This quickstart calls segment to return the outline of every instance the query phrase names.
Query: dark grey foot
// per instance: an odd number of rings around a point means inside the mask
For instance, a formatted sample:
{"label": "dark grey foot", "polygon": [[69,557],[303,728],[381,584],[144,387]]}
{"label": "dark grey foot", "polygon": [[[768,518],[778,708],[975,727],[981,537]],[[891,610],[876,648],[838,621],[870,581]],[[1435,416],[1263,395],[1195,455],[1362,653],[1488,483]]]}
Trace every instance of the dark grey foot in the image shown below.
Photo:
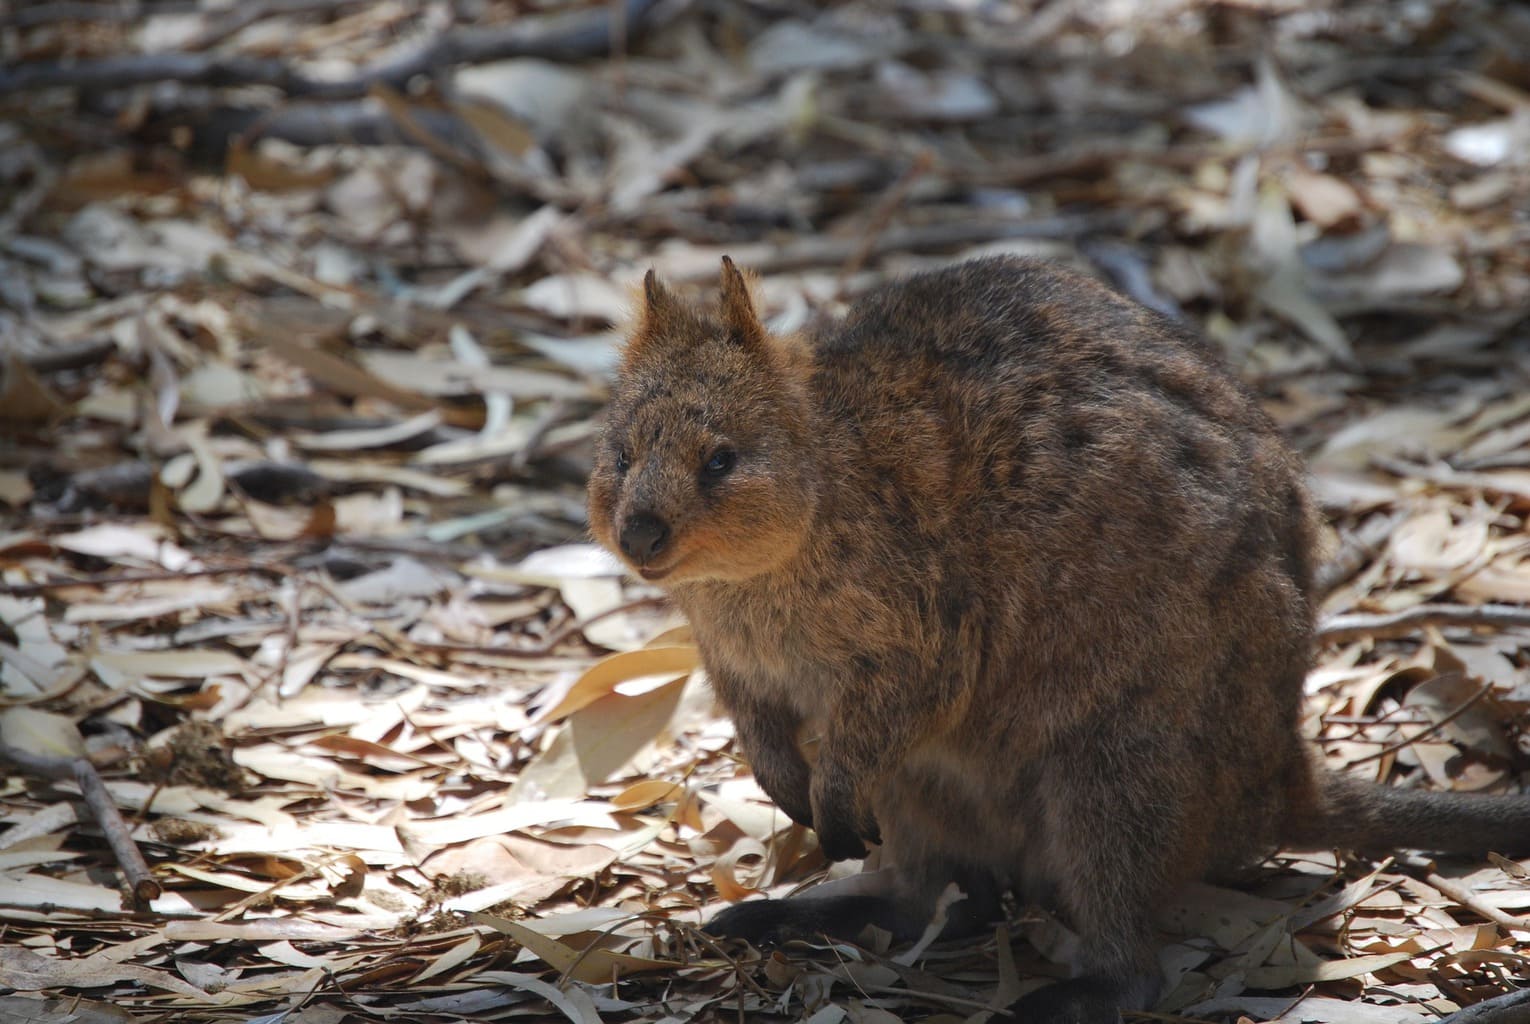
{"label": "dark grey foot", "polygon": [[919,933],[892,902],[883,897],[871,895],[844,895],[819,898],[805,897],[777,900],[761,900],[737,904],[718,913],[704,928],[708,933],[721,938],[742,938],[755,945],[772,945],[796,939],[810,940],[825,937],[852,941],[869,925],[874,924],[902,939]]}
{"label": "dark grey foot", "polygon": [[1164,981],[1156,972],[1122,978],[1095,975],[1058,982],[1023,997],[1009,1008],[1015,1019],[1026,1024],[1121,1024],[1121,1010],[1138,1010],[1151,1006],[1157,998]]}
{"label": "dark grey foot", "polygon": [[1015,1020],[1029,1024],[1120,1024],[1123,999],[1119,988],[1097,978],[1079,978],[1059,982],[1035,991],[1021,998],[1009,1008]]}

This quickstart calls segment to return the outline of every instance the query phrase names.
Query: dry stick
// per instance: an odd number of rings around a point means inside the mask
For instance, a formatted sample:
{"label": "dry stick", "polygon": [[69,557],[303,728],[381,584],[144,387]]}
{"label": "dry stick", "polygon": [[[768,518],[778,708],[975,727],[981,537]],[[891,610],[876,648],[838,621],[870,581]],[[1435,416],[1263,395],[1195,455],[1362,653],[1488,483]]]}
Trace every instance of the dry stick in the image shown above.
{"label": "dry stick", "polygon": [[322,879],[322,867],[335,861],[338,857],[325,857],[320,864],[308,865],[295,874],[271,884],[259,891],[248,894],[247,896],[222,910],[212,917],[213,922],[228,921],[242,915],[251,907],[268,898],[273,898],[285,888],[315,879]]}
{"label": "dry stick", "polygon": [[663,596],[651,596],[634,599],[590,615],[570,623],[546,638],[535,653],[549,654],[563,641],[597,622],[620,613],[646,607],[658,607],[668,604],[668,598]]}
{"label": "dry stick", "polygon": [[243,710],[256,696],[275,684],[280,701],[280,685],[289,666],[291,656],[298,643],[301,620],[301,602],[303,589],[307,581],[301,575],[293,575],[294,586],[290,595],[290,603],[284,614],[285,626],[284,642],[276,664],[255,686],[249,688],[228,710]]}
{"label": "dry stick", "polygon": [[1424,873],[1423,882],[1447,898],[1508,930],[1523,932],[1530,931],[1530,919],[1515,917],[1482,902],[1469,890],[1435,872],[1433,861],[1414,855],[1409,855],[1397,861],[1402,865]]}
{"label": "dry stick", "polygon": [[161,582],[195,578],[261,573],[278,576],[287,576],[291,571],[285,567],[252,564],[243,566],[184,571],[151,571],[111,576],[104,575],[87,577],[44,581],[0,587],[0,593],[9,596],[28,596],[76,587],[92,587],[101,588],[123,584]]}
{"label": "dry stick", "polygon": [[1530,608],[1503,604],[1468,606],[1437,604],[1423,604],[1399,612],[1386,614],[1350,614],[1333,616],[1321,625],[1317,632],[1317,640],[1329,643],[1339,643],[1367,637],[1387,638],[1406,635],[1424,626],[1479,626],[1501,629],[1530,626]]}
{"label": "dry stick", "polygon": [[[424,149],[419,131],[447,146],[471,152],[479,137],[454,111],[414,105],[408,113],[418,132],[407,132],[389,110],[370,100],[301,100],[259,111],[235,104],[226,104],[207,110],[182,111],[180,97],[168,96],[157,99],[155,113],[162,121],[185,115],[200,141],[218,150],[234,144],[249,145],[260,139],[277,139],[305,149],[340,143],[352,146],[404,145]],[[575,209],[588,200],[582,191],[555,177],[539,176],[500,162],[487,166],[488,173],[498,183],[566,209]]]}
{"label": "dry stick", "polygon": [[610,616],[639,608],[664,606],[670,602],[665,596],[649,596],[634,599],[574,621],[551,634],[541,643],[534,647],[524,648],[513,648],[485,645],[438,643],[419,641],[409,641],[413,646],[434,651],[486,654],[515,657],[542,657],[553,653],[560,643],[589,626]]}
{"label": "dry stick", "polygon": [[[1424,728],[1414,735],[1388,745],[1373,753],[1349,762],[1352,766],[1378,760],[1435,734],[1463,714],[1490,693],[1494,687],[1490,682],[1485,684],[1476,692],[1448,713]],[[1456,673],[1455,678],[1461,678]]]}
{"label": "dry stick", "polygon": [[1458,1011],[1436,1022],[1436,1024],[1530,1024],[1530,988],[1497,996]]}
{"label": "dry stick", "polygon": [[514,472],[524,472],[532,460],[539,457],[541,447],[551,431],[570,419],[570,403],[564,399],[554,399],[546,403],[547,407],[539,413],[531,425],[525,444],[511,456],[510,467]]}
{"label": "dry stick", "polygon": [[80,788],[84,801],[98,823],[130,886],[133,909],[143,910],[163,892],[161,885],[152,875],[113,799],[92,763],[86,757],[63,757],[40,755],[0,743],[0,755],[26,770],[50,779],[74,779]]}
{"label": "dry stick", "polygon": [[471,175],[479,176],[483,163],[434,135],[415,116],[414,106],[400,91],[393,88],[386,82],[376,82],[369,91],[370,97],[382,105],[410,143],[425,150],[445,164]]}
{"label": "dry stick", "polygon": [[907,996],[930,1003],[956,1008],[997,1013],[1004,1013],[1004,1008],[995,1007],[989,1003],[979,1000],[906,987],[865,983],[856,987],[869,996],[874,993],[882,993]]}
{"label": "dry stick", "polygon": [[87,368],[105,360],[117,352],[116,342],[108,337],[97,337],[61,345],[39,352],[20,355],[20,359],[29,368],[38,373],[49,373]]}
{"label": "dry stick", "polygon": [[1301,994],[1285,1006],[1277,1016],[1277,1019],[1284,1017],[1294,1008],[1310,996],[1313,990],[1314,986],[1309,984],[1303,988]]}
{"label": "dry stick", "polygon": [[742,987],[746,987],[768,1002],[771,998],[769,994],[743,970],[743,965],[739,958],[732,956],[721,948],[717,941],[700,929],[683,922],[671,919],[669,923],[676,925],[690,937],[709,948],[719,958],[729,963]]}
{"label": "dry stick", "polygon": [[861,244],[844,263],[838,275],[838,291],[843,298],[846,288],[846,282],[861,269],[870,255],[876,242],[887,229],[895,212],[904,202],[915,183],[930,170],[935,160],[929,150],[921,150],[902,176],[889,187],[871,212],[865,236]]}
{"label": "dry stick", "polygon": [[[1009,187],[1028,185],[1054,177],[1092,176],[1128,161],[1181,168],[1192,168],[1209,161],[1232,161],[1240,155],[1240,151],[1218,144],[1176,146],[1169,149],[1152,146],[1111,142],[1092,142],[1052,152],[999,160],[987,164],[945,163],[940,169],[941,176],[964,184]],[[1267,155],[1288,155],[1300,152],[1319,152],[1329,154],[1345,154],[1368,150],[1371,144],[1346,136],[1328,136],[1315,138],[1302,138],[1298,144],[1265,151]]]}
{"label": "dry stick", "polygon": [[1315,572],[1314,587],[1317,594],[1327,595],[1352,578],[1374,558],[1397,524],[1398,516],[1379,513],[1368,518],[1354,530],[1342,536],[1340,550]]}
{"label": "dry stick", "polygon": [[[73,2],[65,1],[28,6],[7,13],[4,23],[6,28],[23,29],[63,22],[127,23],[144,16],[137,3],[99,2]],[[189,14],[199,11],[199,4],[193,2],[156,4],[155,14]]]}
{"label": "dry stick", "polygon": [[1177,320],[1186,320],[1185,312],[1172,297],[1160,290],[1154,282],[1149,266],[1134,244],[1116,239],[1097,238],[1084,241],[1080,246],[1084,256],[1107,277],[1114,286],[1142,305]]}
{"label": "dry stick", "polygon": [[[1068,239],[1094,233],[1120,230],[1128,226],[1136,215],[1131,211],[1112,210],[1100,212],[1061,214],[1024,220],[995,218],[957,220],[915,225],[886,231],[871,241],[865,259],[891,253],[914,252],[953,248],[1009,239],[1029,238]],[[809,237],[750,253],[747,264],[756,272],[762,274],[823,267],[847,262],[866,244],[863,238]]]}
{"label": "dry stick", "polygon": [[[21,65],[0,72],[0,94],[47,88],[70,87],[105,90],[166,81],[215,86],[264,85],[276,87],[289,95],[337,99],[361,98],[377,83],[403,89],[412,77],[456,64],[474,64],[516,57],[538,57],[545,60],[574,60],[606,54],[612,47],[614,32],[609,8],[597,6],[564,13],[522,18],[503,26],[461,26],[448,30],[407,54],[373,63],[350,78],[331,81],[315,79],[281,61],[202,53],[139,54],[65,64],[54,63]],[[624,0],[624,34],[631,35],[658,6],[657,0]]]}
{"label": "dry stick", "polygon": [[[667,915],[651,913],[639,913],[627,918],[617,920],[602,931],[582,949],[571,963],[560,972],[554,985],[561,990],[565,988],[573,973],[597,948],[599,943],[614,934],[617,928],[622,927],[635,920],[645,920],[650,922],[669,921]],[[755,984],[755,992],[768,999],[768,995]],[[736,970],[740,967],[738,962],[733,959],[732,963]]]}
{"label": "dry stick", "polygon": [[222,15],[184,43],[185,48],[194,51],[204,50],[221,42],[245,28],[269,17],[284,15],[329,14],[340,8],[359,4],[363,0],[246,0],[246,2],[224,9]]}
{"label": "dry stick", "polygon": [[1523,496],[1521,491],[1506,485],[1504,480],[1491,473],[1474,472],[1455,469],[1447,463],[1421,464],[1384,456],[1372,456],[1371,465],[1401,478],[1420,479],[1444,488],[1467,490],[1480,490],[1490,494],[1499,494],[1516,499]]}

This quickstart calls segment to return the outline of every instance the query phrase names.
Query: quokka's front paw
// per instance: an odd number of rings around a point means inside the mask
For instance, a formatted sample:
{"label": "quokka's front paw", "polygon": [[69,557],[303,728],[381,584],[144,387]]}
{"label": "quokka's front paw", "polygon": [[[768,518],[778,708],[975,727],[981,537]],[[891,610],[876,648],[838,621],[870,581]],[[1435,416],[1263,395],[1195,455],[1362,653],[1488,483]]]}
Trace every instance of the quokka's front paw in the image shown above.
{"label": "quokka's front paw", "polygon": [[881,843],[879,823],[844,775],[820,772],[814,779],[812,795],[814,827],[818,834],[821,848],[830,860],[860,859],[867,855],[866,842]]}
{"label": "quokka's front paw", "polygon": [[800,758],[797,764],[784,764],[756,763],[754,767],[757,782],[782,812],[795,822],[806,827],[813,827],[813,809],[811,799],[811,777],[805,765],[800,765]]}

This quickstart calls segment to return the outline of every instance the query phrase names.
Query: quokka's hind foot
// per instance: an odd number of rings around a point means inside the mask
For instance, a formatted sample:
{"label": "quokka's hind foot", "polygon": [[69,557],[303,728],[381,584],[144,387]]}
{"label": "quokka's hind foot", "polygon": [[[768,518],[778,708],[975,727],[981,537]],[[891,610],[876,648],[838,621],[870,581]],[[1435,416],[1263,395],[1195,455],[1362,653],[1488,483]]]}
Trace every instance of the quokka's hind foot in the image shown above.
{"label": "quokka's hind foot", "polygon": [[755,945],[774,945],[795,939],[810,940],[824,938],[855,940],[868,925],[876,925],[902,939],[920,932],[892,900],[880,895],[847,894],[838,896],[759,900],[736,904],[718,913],[704,928],[707,933],[720,938],[742,938]]}
{"label": "quokka's hind foot", "polygon": [[1114,980],[1100,976],[1087,976],[1058,982],[1027,994],[1008,1008],[1014,1020],[1028,1024],[1121,1024],[1123,1011],[1149,1007],[1155,1000],[1162,981],[1155,976]]}

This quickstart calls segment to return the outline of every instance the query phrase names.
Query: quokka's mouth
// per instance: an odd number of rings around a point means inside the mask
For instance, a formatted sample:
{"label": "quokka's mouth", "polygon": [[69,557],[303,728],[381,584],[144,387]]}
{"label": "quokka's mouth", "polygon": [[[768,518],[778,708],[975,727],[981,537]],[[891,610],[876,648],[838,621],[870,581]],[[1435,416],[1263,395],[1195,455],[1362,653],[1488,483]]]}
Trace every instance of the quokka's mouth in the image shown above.
{"label": "quokka's mouth", "polygon": [[663,567],[645,566],[636,567],[636,571],[645,581],[656,582],[670,575],[679,563]]}

